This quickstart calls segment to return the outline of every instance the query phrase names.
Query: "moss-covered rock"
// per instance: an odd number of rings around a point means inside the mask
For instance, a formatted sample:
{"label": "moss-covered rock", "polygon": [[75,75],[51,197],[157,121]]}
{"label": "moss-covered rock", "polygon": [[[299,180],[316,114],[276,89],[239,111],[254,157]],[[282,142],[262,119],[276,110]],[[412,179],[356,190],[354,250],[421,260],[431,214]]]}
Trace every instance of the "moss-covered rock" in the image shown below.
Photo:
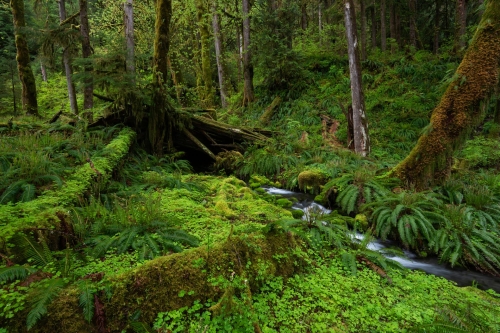
{"label": "moss-covered rock", "polygon": [[277,205],[283,208],[291,208],[293,204],[294,203],[285,198],[279,198],[281,199],[277,199],[276,202]]}
{"label": "moss-covered rock", "polygon": [[304,214],[305,213],[301,210],[297,209],[291,211],[292,213],[293,218],[296,219],[302,219],[302,218]]}
{"label": "moss-covered rock", "polygon": [[298,182],[300,190],[311,190],[315,193],[319,192],[321,186],[325,184],[327,180],[327,177],[321,171],[317,170],[306,170],[301,172],[298,176]]}

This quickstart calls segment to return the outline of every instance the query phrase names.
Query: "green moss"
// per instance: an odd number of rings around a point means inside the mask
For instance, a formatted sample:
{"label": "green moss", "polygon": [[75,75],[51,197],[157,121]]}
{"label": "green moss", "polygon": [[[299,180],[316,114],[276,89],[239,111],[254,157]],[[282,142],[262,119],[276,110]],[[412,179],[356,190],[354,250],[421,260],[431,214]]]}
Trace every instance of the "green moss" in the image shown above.
{"label": "green moss", "polygon": [[326,183],[327,178],[321,171],[317,170],[306,170],[301,172],[298,176],[298,185],[301,190],[311,190],[314,192],[319,192],[320,186]]}
{"label": "green moss", "polygon": [[281,207],[284,208],[291,208],[293,204],[290,200],[283,198],[276,200],[276,204]]}
{"label": "green moss", "polygon": [[294,219],[302,219],[302,218],[304,214],[305,213],[301,210],[295,209],[297,210],[292,210],[291,212]]}
{"label": "green moss", "polygon": [[[243,235],[239,237],[232,237],[225,242],[214,246],[206,246],[176,254],[155,259],[129,272],[113,277],[109,280],[114,294],[109,300],[103,299],[106,314],[107,328],[112,332],[120,332],[127,324],[130,316],[137,311],[141,311],[141,321],[152,323],[158,313],[192,305],[196,299],[204,303],[208,300],[218,300],[224,291],[209,282],[210,278],[222,277],[229,280],[233,275],[244,276],[252,290],[256,290],[266,281],[275,276],[289,277],[297,272],[296,260],[292,254],[294,245],[287,234],[271,234],[266,236],[262,235]],[[48,307],[48,316],[29,332],[63,332],[68,333],[93,332],[96,328],[91,328],[85,321],[78,306],[78,291],[70,286]],[[26,332],[23,317],[27,313],[22,313],[6,326],[14,332]]]}
{"label": "green moss", "polygon": [[0,205],[0,219],[3,225],[0,231],[0,239],[2,239],[4,244],[18,231],[33,227],[35,225],[39,228],[56,228],[63,217],[67,215],[67,207],[77,201],[78,199],[93,181],[106,182],[110,176],[113,169],[121,158],[126,154],[135,136],[135,132],[129,128],[124,128],[113,141],[108,144],[103,150],[96,153],[90,159],[93,164],[93,168],[88,162],[77,169],[71,177],[66,181],[62,187],[54,190],[48,190],[35,200],[24,203],[5,205]]}
{"label": "green moss", "polygon": [[250,188],[255,189],[259,188],[263,186],[274,186],[275,184],[266,177],[265,176],[257,175],[252,175],[249,181],[249,184]]}

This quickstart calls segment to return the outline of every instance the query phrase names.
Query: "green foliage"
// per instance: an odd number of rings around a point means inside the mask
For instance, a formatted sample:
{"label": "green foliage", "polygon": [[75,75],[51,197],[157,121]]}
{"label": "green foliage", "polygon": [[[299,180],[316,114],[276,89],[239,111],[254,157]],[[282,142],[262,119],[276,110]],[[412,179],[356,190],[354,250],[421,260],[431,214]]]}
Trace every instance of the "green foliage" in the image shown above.
{"label": "green foliage", "polygon": [[37,290],[31,301],[32,308],[28,314],[26,321],[27,328],[30,329],[36,324],[39,319],[47,313],[47,307],[52,300],[58,295],[61,289],[66,283],[62,278],[58,278],[43,281],[41,286]]}
{"label": "green foliage", "polygon": [[418,248],[424,244],[424,248],[432,248],[435,244],[436,231],[433,223],[440,220],[442,216],[438,213],[440,202],[432,194],[420,193],[415,193],[403,191],[398,194],[389,194],[384,198],[365,206],[365,209],[371,208],[371,216],[375,229],[375,234],[383,239],[387,239],[389,235],[391,239],[397,239],[406,247]]}
{"label": "green foliage", "polygon": [[374,173],[367,169],[360,169],[351,173],[345,174],[328,182],[323,188],[322,195],[326,198],[334,193],[337,193],[335,201],[342,210],[348,214],[359,212],[359,207],[363,204],[368,204],[375,201],[380,200],[387,196],[389,192],[386,187],[390,184],[395,182],[394,180],[381,178],[377,179],[374,174]]}
{"label": "green foliage", "polygon": [[[164,220],[160,209],[159,200],[151,195],[145,198],[140,197],[129,201],[125,206],[115,203],[113,210],[109,212],[104,212],[104,215],[95,221],[90,232],[91,237],[86,241],[91,247],[89,253],[96,258],[102,257],[109,251],[115,248],[118,255],[132,250],[137,251],[140,260],[150,259],[168,253],[168,251],[179,252],[183,249],[181,245],[188,246],[198,246],[198,239],[182,230],[173,228],[171,223]],[[176,221],[173,225],[177,225]]]}
{"label": "green foliage", "polygon": [[82,280],[78,285],[80,292],[79,301],[79,305],[83,310],[83,314],[86,321],[91,322],[93,317],[95,308],[94,301],[94,295],[96,291],[92,286],[92,284],[87,280]]}

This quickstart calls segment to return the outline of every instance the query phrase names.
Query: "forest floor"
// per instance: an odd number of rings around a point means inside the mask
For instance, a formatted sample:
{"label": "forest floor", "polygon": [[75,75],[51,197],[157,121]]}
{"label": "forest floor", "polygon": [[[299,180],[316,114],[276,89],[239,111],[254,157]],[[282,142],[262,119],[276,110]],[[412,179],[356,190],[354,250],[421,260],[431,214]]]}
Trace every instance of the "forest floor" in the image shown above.
{"label": "forest floor", "polygon": [[[263,126],[277,134],[264,145],[248,148],[244,155],[221,156],[216,165],[196,173],[180,153],[159,158],[148,154],[137,144],[133,130],[124,127],[88,128],[85,122],[63,117],[53,124],[25,117],[0,117],[0,216],[3,266],[0,271],[0,332],[125,332],[401,332],[410,331],[435,332],[445,328],[471,332],[498,332],[500,325],[500,294],[471,287],[459,288],[450,281],[420,272],[405,269],[350,236],[353,228],[381,238],[391,238],[403,248],[410,248],[422,256],[438,256],[447,263],[498,275],[500,252],[487,242],[498,239],[500,184],[497,170],[500,159],[498,139],[500,126],[493,121],[494,107],[489,107],[486,121],[456,157],[450,182],[423,193],[415,193],[383,175],[407,154],[427,125],[430,114],[457,63],[420,52],[410,56],[379,56],[364,62],[367,106],[373,145],[370,157],[363,160],[345,148],[347,133],[343,108],[348,104],[350,88],[345,59],[328,57],[307,57],[302,81],[285,92],[257,91],[261,97],[251,108],[222,110],[218,119],[236,126]],[[266,194],[263,185],[309,192],[334,211],[330,215],[314,214],[304,220],[288,198]],[[56,113],[60,100],[46,88],[40,97],[45,119]],[[282,100],[266,124],[259,123],[264,110],[278,95]]]}

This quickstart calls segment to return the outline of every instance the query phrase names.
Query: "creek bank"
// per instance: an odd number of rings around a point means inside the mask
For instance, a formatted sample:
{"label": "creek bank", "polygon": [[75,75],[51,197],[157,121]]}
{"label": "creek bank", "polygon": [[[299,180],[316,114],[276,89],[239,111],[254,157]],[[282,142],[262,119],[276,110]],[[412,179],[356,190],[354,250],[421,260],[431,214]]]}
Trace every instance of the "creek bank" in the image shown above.
{"label": "creek bank", "polygon": [[[448,265],[440,263],[436,257],[420,258],[414,253],[407,250],[403,250],[406,257],[391,256],[386,254],[383,255],[398,262],[403,266],[412,270],[420,270],[433,275],[441,277],[454,282],[460,287],[471,286],[476,286],[481,289],[485,290],[492,289],[500,294],[500,279],[492,276],[473,271],[457,268],[453,268]],[[267,193],[280,196],[289,199],[296,200],[291,209],[301,210],[305,213],[303,218],[308,218],[312,212],[318,212],[322,214],[330,214],[332,211],[319,204],[314,201],[314,196],[307,193],[300,193],[272,187],[264,188]],[[386,248],[397,246],[392,242],[375,239],[368,244],[368,249],[375,251],[380,251]],[[354,236],[361,241],[364,237],[364,235],[358,233]]]}

